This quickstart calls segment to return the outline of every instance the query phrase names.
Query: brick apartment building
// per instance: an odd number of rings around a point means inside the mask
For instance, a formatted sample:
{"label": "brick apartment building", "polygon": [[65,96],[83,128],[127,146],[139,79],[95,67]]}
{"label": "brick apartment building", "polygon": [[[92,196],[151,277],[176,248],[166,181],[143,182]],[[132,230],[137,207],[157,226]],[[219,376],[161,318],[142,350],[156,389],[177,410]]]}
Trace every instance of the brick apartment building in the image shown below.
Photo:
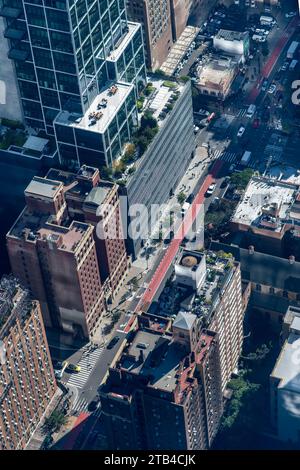
{"label": "brick apartment building", "polygon": [[138,330],[114,368],[110,369],[108,379],[101,389],[100,393],[104,423],[109,449],[122,450],[141,449],[164,450],[162,449],[185,450],[205,449],[209,447],[217,431],[222,411],[221,377],[217,334],[210,331],[200,332],[197,324],[198,320],[195,315],[179,315],[173,325],[173,334],[161,327],[164,319],[154,318],[149,327],[141,322]]}
{"label": "brick apartment building", "polygon": [[57,328],[75,335],[87,338],[94,333],[99,324],[101,316],[105,310],[104,295],[101,283],[94,237],[94,225],[71,220],[68,216],[64,187],[63,183],[45,178],[34,177],[25,191],[26,206],[7,235],[7,245],[9,257],[13,274],[19,278],[32,296],[40,302],[44,320],[46,326]]}
{"label": "brick apartment building", "polygon": [[99,170],[85,165],[80,168],[77,174],[54,169],[50,169],[46,177],[63,183],[68,215],[72,220],[83,221],[94,226],[95,229],[93,233],[94,237],[101,281],[104,286],[106,298],[113,297],[119,289],[126,275],[128,266],[125,245],[122,228],[119,197],[117,184],[102,180]]}
{"label": "brick apartment building", "polygon": [[39,303],[30,300],[28,293],[15,278],[6,276],[0,282],[0,450],[20,450],[25,448],[32,434],[44,415],[55,393],[57,388]]}

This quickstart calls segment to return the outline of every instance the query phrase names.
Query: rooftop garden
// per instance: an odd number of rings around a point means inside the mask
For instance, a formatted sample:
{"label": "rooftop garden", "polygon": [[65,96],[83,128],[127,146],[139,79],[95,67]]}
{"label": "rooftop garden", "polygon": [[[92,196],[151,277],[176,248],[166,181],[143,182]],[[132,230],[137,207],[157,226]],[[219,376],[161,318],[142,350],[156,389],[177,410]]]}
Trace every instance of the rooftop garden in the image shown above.
{"label": "rooftop garden", "polygon": [[24,132],[24,128],[23,124],[18,121],[15,121],[4,118],[0,119],[0,149],[6,150],[12,145],[19,146],[17,147],[22,147],[26,140],[26,135]]}

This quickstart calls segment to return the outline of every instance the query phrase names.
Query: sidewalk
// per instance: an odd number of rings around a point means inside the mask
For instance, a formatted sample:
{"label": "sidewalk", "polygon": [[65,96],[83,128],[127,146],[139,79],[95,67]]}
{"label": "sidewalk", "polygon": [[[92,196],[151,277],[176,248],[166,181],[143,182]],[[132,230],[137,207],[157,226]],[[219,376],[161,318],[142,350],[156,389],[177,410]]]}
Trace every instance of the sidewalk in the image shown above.
{"label": "sidewalk", "polygon": [[39,450],[46,436],[42,431],[43,426],[46,418],[50,416],[54,410],[58,405],[63,397],[63,393],[61,389],[59,388],[58,388],[44,415],[40,422],[38,426],[32,435],[25,449],[26,450]]}

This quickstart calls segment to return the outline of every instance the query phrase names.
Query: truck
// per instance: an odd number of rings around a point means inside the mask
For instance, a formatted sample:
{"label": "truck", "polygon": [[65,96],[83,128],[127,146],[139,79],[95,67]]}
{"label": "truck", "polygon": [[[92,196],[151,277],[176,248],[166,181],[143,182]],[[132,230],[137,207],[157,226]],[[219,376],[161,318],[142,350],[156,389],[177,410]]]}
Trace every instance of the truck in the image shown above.
{"label": "truck", "polygon": [[256,105],[252,104],[248,107],[246,115],[248,118],[252,118],[254,115],[256,111]]}
{"label": "truck", "polygon": [[245,151],[241,159],[241,165],[247,165],[249,163],[251,156],[251,152],[249,151]]}
{"label": "truck", "polygon": [[295,41],[293,41],[289,47],[287,51],[287,59],[293,59],[298,48],[299,44],[299,42]]}
{"label": "truck", "polygon": [[273,25],[277,23],[276,22],[273,17],[265,15],[261,15],[260,18],[260,24],[266,26],[275,26]]}
{"label": "truck", "polygon": [[292,71],[295,69],[298,63],[298,60],[294,59],[295,60],[292,60],[289,66],[289,70]]}

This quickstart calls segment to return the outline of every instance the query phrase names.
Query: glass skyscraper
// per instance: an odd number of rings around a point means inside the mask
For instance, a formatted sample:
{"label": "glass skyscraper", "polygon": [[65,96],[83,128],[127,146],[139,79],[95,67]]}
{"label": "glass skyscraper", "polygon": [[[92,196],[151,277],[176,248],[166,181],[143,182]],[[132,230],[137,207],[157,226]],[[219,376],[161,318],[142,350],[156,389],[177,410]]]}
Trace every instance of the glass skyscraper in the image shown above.
{"label": "glass skyscraper", "polygon": [[[56,136],[61,162],[70,166],[79,166],[80,146],[84,153],[88,147],[101,153],[90,156],[92,163],[111,165],[113,160],[120,152],[120,148],[130,136],[131,129],[135,124],[136,107],[135,103],[139,87],[144,87],[146,75],[142,34],[140,25],[127,21],[124,0],[0,0],[0,15],[6,19],[5,37],[10,41],[9,58],[14,61],[19,88],[25,124],[30,127]],[[66,126],[66,115],[60,112],[70,113],[69,120],[83,118],[98,96],[102,96],[103,106],[102,115],[108,113],[110,117],[101,122],[101,126],[92,127],[88,124],[83,126],[86,134],[76,135],[72,124],[68,133]],[[116,85],[117,93],[113,93],[114,101],[110,107],[110,100],[103,97]],[[54,127],[55,119],[57,124],[57,136]],[[96,133],[102,134],[98,139]],[[65,127],[59,130],[60,124]]]}

